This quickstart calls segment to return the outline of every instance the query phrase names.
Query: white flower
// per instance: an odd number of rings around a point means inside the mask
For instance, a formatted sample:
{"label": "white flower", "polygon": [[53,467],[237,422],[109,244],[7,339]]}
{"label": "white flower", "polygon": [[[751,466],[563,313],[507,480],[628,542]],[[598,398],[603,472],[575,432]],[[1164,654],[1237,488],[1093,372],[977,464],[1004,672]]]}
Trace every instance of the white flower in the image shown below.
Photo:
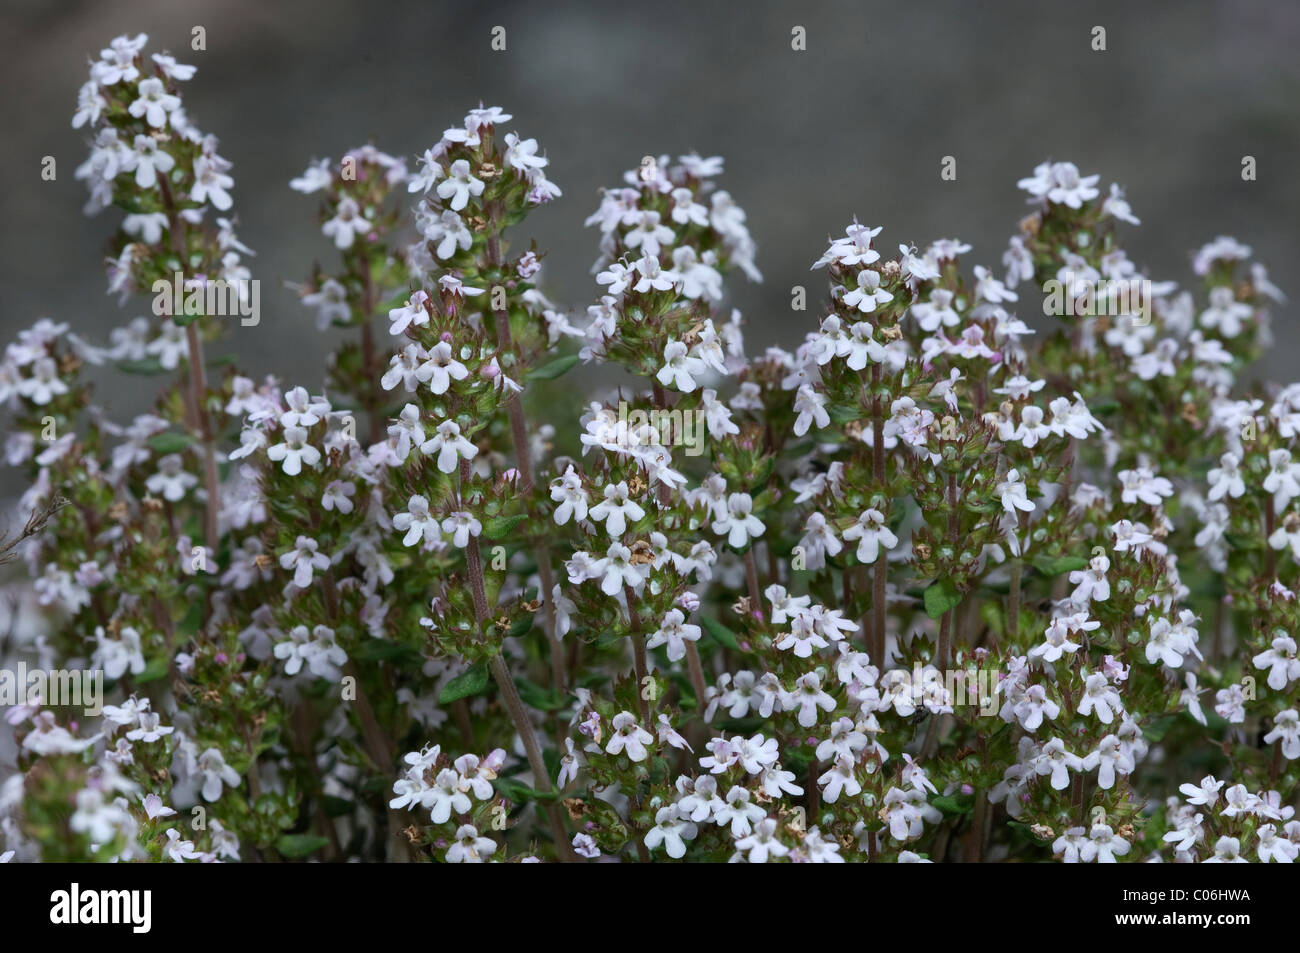
{"label": "white flower", "polygon": [[437,467],[441,472],[449,474],[456,471],[459,459],[472,460],[478,453],[477,447],[462,436],[459,425],[455,421],[447,420],[438,425],[433,435],[421,445],[420,450],[425,456],[437,455]]}
{"label": "white flower", "polygon": [[1210,775],[1202,779],[1198,786],[1187,783],[1182,784],[1179,789],[1190,805],[1211,807],[1218,802],[1218,791],[1226,784]]}
{"label": "white flower", "polygon": [[1152,617],[1150,624],[1149,639],[1144,653],[1148,662],[1154,664],[1159,661],[1172,668],[1181,667],[1189,654],[1199,655],[1195,645],[1195,632],[1184,622],[1175,624],[1163,617]]}
{"label": "white flower", "polygon": [[497,847],[496,842],[489,838],[480,836],[477,828],[469,824],[458,826],[453,844],[447,850],[445,858],[448,863],[481,863],[487,857],[494,853]]}
{"label": "white flower", "polygon": [[468,160],[458,159],[451,164],[447,177],[437,187],[437,195],[445,201],[449,200],[449,207],[452,211],[459,212],[465,208],[471,196],[481,196],[485,187],[484,183],[473,175]]}
{"label": "white flower", "polygon": [[877,306],[893,300],[893,294],[880,288],[880,274],[872,269],[864,269],[857,274],[857,287],[845,293],[842,300],[845,305],[865,313],[875,312]]}
{"label": "white flower", "polygon": [[121,678],[128,670],[135,675],[143,673],[146,667],[146,660],[142,652],[140,633],[133,627],[123,625],[115,637],[110,637],[102,627],[96,627],[95,632],[97,646],[92,656],[92,664],[103,669],[106,678],[115,680]]}
{"label": "white flower", "polygon": [[885,516],[875,508],[870,508],[859,515],[856,521],[841,533],[846,541],[858,540],[857,557],[860,563],[869,564],[875,563],[879,556],[881,545],[886,549],[891,549],[898,544],[898,538],[885,524]]}
{"label": "white flower", "polygon": [[591,568],[594,574],[591,578],[602,577],[601,590],[608,596],[615,596],[626,585],[636,589],[643,581],[644,577],[641,570],[631,562],[632,554],[629,548],[616,540],[608,549],[605,557],[594,562]]}
{"label": "white flower", "polygon": [[151,793],[142,797],[142,804],[145,809],[147,816],[152,820],[161,817],[171,816],[176,814],[175,810],[165,805],[159,795]]}
{"label": "white flower", "polygon": [[1077,604],[1086,606],[1090,601],[1106,601],[1110,595],[1110,587],[1106,575],[1110,567],[1110,560],[1102,554],[1092,558],[1087,569],[1071,571],[1068,581],[1076,586],[1070,597],[1071,601]]}
{"label": "white flower", "polygon": [[999,496],[1004,510],[1009,513],[1013,513],[1017,510],[1032,513],[1035,509],[1035,504],[1028,499],[1026,486],[1023,482],[1017,469],[1013,468],[1007,472],[1005,480],[996,487],[995,494]]}
{"label": "white flower", "polygon": [[201,791],[203,798],[210,802],[218,800],[221,796],[223,784],[227,787],[236,788],[240,782],[240,775],[226,763],[220,750],[214,747],[209,747],[198,757],[197,768],[203,779]]}
{"label": "white flower", "polygon": [[588,515],[588,501],[581,479],[570,463],[563,475],[552,480],[550,484],[550,499],[559,504],[554,513],[555,522],[559,525],[566,525],[571,518],[578,520],[586,519]]}
{"label": "white flower", "polygon": [[1098,672],[1086,675],[1084,691],[1077,705],[1077,712],[1082,715],[1089,715],[1095,711],[1098,718],[1103,724],[1110,724],[1118,713],[1123,714],[1122,701],[1119,694],[1109,682],[1105,674]]}
{"label": "white flower", "polygon": [[637,502],[629,498],[629,489],[626,480],[615,484],[609,484],[604,489],[604,499],[595,506],[590,509],[590,518],[597,522],[604,522],[606,531],[611,538],[622,537],[629,519],[634,522],[643,518],[646,512]]}
{"label": "white flower", "polygon": [[164,853],[174,862],[179,863],[189,859],[195,859],[203,856],[196,850],[192,841],[181,839],[179,832],[173,828],[168,828],[166,834],[168,843],[164,847]]}
{"label": "white flower", "polygon": [[1206,860],[1205,863],[1247,863],[1246,858],[1240,856],[1240,841],[1236,838],[1225,836],[1219,838],[1215,845],[1215,853],[1213,857]]}
{"label": "white flower", "polygon": [[751,863],[765,863],[771,858],[781,858],[789,853],[789,848],[780,842],[777,838],[778,825],[775,819],[764,816],[751,834],[736,841],[735,846],[739,852],[747,854],[747,860]]}
{"label": "white flower", "polygon": [[310,194],[327,187],[333,182],[330,159],[313,160],[302,175],[291,180],[289,184],[292,189],[303,194]]}
{"label": "white flower", "polygon": [[673,387],[685,393],[689,393],[697,387],[696,377],[704,374],[706,367],[703,361],[698,358],[688,355],[688,347],[680,341],[670,340],[664,347],[664,365],[655,376],[661,385]]}
{"label": "white flower", "polygon": [[1289,683],[1300,679],[1300,661],[1297,657],[1297,642],[1289,635],[1280,635],[1273,640],[1269,649],[1252,657],[1255,669],[1269,669],[1267,681],[1269,687],[1276,691],[1284,691]]}
{"label": "white flower", "polygon": [[1244,322],[1250,319],[1253,313],[1252,307],[1244,302],[1236,302],[1233,289],[1228,286],[1219,286],[1211,289],[1209,293],[1209,307],[1200,314],[1199,321],[1202,326],[1208,329],[1217,328],[1225,337],[1234,338],[1240,334]]}
{"label": "white flower", "polygon": [[166,125],[173,112],[181,106],[181,98],[168,93],[160,78],[150,77],[141,81],[138,88],[139,98],[134,101],[126,111],[136,118],[142,118],[157,130]]}
{"label": "white flower", "polygon": [[210,202],[213,207],[221,211],[230,210],[234,201],[227,190],[234,185],[234,179],[223,171],[230,166],[218,157],[199,156],[194,161],[194,171],[195,181],[190,193],[190,199],[199,203]]}
{"label": "white flower", "polygon": [[436,218],[431,217],[418,221],[424,238],[434,245],[434,253],[438,259],[448,259],[459,250],[470,250],[473,240],[473,235],[456,212],[446,209]]}
{"label": "white flower", "polygon": [[324,236],[332,238],[336,247],[340,250],[345,250],[351,247],[357,237],[365,235],[374,225],[362,215],[360,208],[352,198],[345,196],[340,199],[335,211],[334,217],[326,221],[322,226]]}
{"label": "white flower", "polygon": [[646,649],[653,649],[667,644],[667,654],[670,661],[678,661],[685,657],[686,652],[685,641],[695,642],[701,638],[701,627],[685,622],[685,615],[677,608],[669,610],[664,616],[658,629],[647,638]]}
{"label": "white flower", "polygon": [[285,474],[294,476],[300,473],[305,462],[308,467],[315,468],[322,458],[319,450],[306,442],[308,437],[307,431],[300,427],[286,427],[282,433],[283,441],[267,448],[267,456],[273,461],[283,461],[282,468]]}
{"label": "white flower", "polygon": [[822,689],[820,676],[816,671],[807,673],[796,680],[794,690],[783,694],[781,701],[786,711],[798,710],[797,721],[803,728],[812,728],[817,722],[819,709],[828,712],[834,711],[836,706],[835,699]]}
{"label": "white flower", "polygon": [[1289,839],[1284,837],[1278,837],[1275,825],[1271,824],[1265,824],[1258,829],[1257,834],[1259,841],[1257,852],[1260,862],[1293,863],[1300,854],[1300,846]]}
{"label": "white flower", "polygon": [[1152,470],[1146,467],[1118,471],[1117,476],[1122,486],[1121,495],[1122,502],[1128,504],[1140,502],[1153,506],[1160,506],[1163,499],[1173,495],[1174,489],[1170,481],[1162,477],[1155,476]]}
{"label": "white flower", "polygon": [[630,249],[640,248],[644,256],[657,257],[664,246],[671,246],[675,236],[674,230],[661,223],[661,217],[658,211],[635,209],[625,214],[622,224],[633,226],[623,235],[623,242]]}
{"label": "white flower", "polygon": [[1116,219],[1134,225],[1141,225],[1140,220],[1133,215],[1129,204],[1125,197],[1124,192],[1118,184],[1112,183],[1109,190],[1109,194],[1102,204],[1102,214],[1111,216]]}
{"label": "white flower", "polygon": [[461,363],[453,358],[451,344],[445,341],[441,341],[428,352],[427,360],[418,367],[415,373],[418,380],[429,383],[431,391],[436,395],[441,395],[449,389],[452,380],[465,380],[471,372]]}
{"label": "white flower", "polygon": [[659,291],[664,292],[673,290],[681,280],[681,276],[673,269],[664,269],[656,256],[647,253],[635,262],[635,270],[640,276],[634,287],[635,292],[643,294],[652,291]]}
{"label": "white flower", "polygon": [[811,424],[815,422],[819,429],[830,425],[830,417],[825,408],[828,399],[824,395],[814,390],[811,386],[804,384],[799,387],[794,403],[794,409],[798,415],[792,430],[796,436],[802,436],[807,433]]}
{"label": "white flower", "polygon": [[696,825],[687,819],[681,818],[676,805],[668,805],[657,809],[655,820],[655,825],[645,834],[644,843],[649,850],[653,850],[662,845],[670,858],[679,859],[685,855],[686,849],[685,840],[695,838],[697,831]]}
{"label": "white flower", "polygon": [[1035,773],[1040,776],[1050,775],[1050,784],[1053,790],[1064,790],[1069,784],[1069,770],[1080,772],[1084,770],[1082,760],[1065,749],[1064,742],[1061,738],[1053,738],[1044,745],[1035,766]]}
{"label": "white flower", "polygon": [[749,494],[739,493],[730,493],[727,499],[727,513],[712,523],[713,533],[727,534],[729,545],[736,549],[741,549],[748,545],[750,539],[760,537],[765,531],[765,526],[758,518],[752,515],[753,500]]}
{"label": "white flower", "polygon": [[436,776],[434,785],[421,793],[420,800],[421,805],[430,811],[432,821],[436,824],[447,823],[453,811],[458,814],[466,814],[474,808],[470,799],[460,788],[461,777],[455,770],[444,768]]}
{"label": "white flower", "polygon": [[168,501],[175,502],[182,500],[190,488],[198,484],[198,478],[183,469],[183,460],[179,454],[168,454],[158,461],[158,471],[146,480],[146,487],[151,494],[158,494]]}
{"label": "white flower", "polygon": [[1280,741],[1282,754],[1290,761],[1300,757],[1300,716],[1295,708],[1290,708],[1278,713],[1274,718],[1274,728],[1264,736],[1264,743],[1269,744]]}
{"label": "white flower", "polygon": [[1263,482],[1263,490],[1274,495],[1275,511],[1280,513],[1286,509],[1290,502],[1300,494],[1300,463],[1292,463],[1291,452],[1285,449],[1278,449],[1270,452],[1269,457],[1270,469]]}
{"label": "white flower", "polygon": [[279,560],[282,569],[294,571],[293,585],[304,590],[311,585],[315,570],[324,571],[330,567],[330,560],[328,556],[318,551],[318,544],[316,540],[299,534],[294,548],[283,553]]}
{"label": "white flower", "polygon": [[645,746],[653,742],[653,735],[638,725],[635,715],[625,711],[614,716],[612,723],[613,732],[605,749],[608,754],[615,755],[624,752],[632,762],[643,762],[649,755]]}
{"label": "white flower", "polygon": [[955,295],[953,291],[940,288],[931,290],[928,302],[918,302],[912,305],[909,312],[925,332],[932,333],[941,326],[952,327],[960,324],[960,316],[953,307]]}
{"label": "white flower", "polygon": [[467,547],[471,537],[477,538],[482,532],[482,523],[469,512],[457,511],[450,514],[442,520],[441,527],[444,533],[452,535],[454,546],[463,549]]}
{"label": "white flower", "polygon": [[408,327],[425,325],[430,320],[424,304],[428,301],[428,295],[422,289],[413,293],[404,305],[389,311],[390,328],[389,333],[393,335],[402,334]]}
{"label": "white flower", "polygon": [[347,481],[334,480],[330,482],[323,492],[321,501],[323,508],[327,511],[337,511],[343,514],[351,513],[355,507],[351,499],[356,491],[355,485]]}
{"label": "white flower", "polygon": [[397,531],[406,533],[402,543],[406,546],[411,546],[423,540],[424,544],[430,544],[438,538],[439,520],[430,513],[427,498],[421,495],[414,495],[408,500],[408,512],[395,514],[392,518],[392,525]]}
{"label": "white flower", "polygon": [[1095,824],[1091,829],[1088,840],[1080,849],[1080,858],[1085,862],[1116,863],[1116,855],[1122,856],[1128,853],[1132,846],[1129,842],[1115,834],[1111,827],[1104,824]]}

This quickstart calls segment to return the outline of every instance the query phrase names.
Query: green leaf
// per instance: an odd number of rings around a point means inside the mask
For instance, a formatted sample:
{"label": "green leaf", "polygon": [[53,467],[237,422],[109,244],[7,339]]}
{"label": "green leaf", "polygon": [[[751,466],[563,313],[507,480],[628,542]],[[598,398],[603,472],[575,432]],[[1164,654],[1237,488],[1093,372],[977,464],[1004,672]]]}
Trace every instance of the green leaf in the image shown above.
{"label": "green leaf", "polygon": [[934,583],[924,590],[924,602],[927,614],[932,618],[937,619],[950,610],[954,608],[961,602],[962,596],[951,579],[945,578]]}
{"label": "green leaf", "polygon": [[506,538],[513,529],[528,518],[527,514],[519,514],[511,516],[490,518],[484,523],[483,536],[488,539],[499,540]]}
{"label": "green leaf", "polygon": [[168,373],[167,369],[163,367],[159,360],[155,358],[147,358],[135,360],[121,360],[116,365],[117,369],[125,373],[147,375],[155,375]]}
{"label": "green leaf", "polygon": [[1159,743],[1179,717],[1180,713],[1174,713],[1159,717],[1143,727],[1143,733],[1152,743]]}
{"label": "green leaf", "polygon": [[178,432],[164,432],[149,438],[148,446],[157,453],[163,455],[178,453],[190,446],[194,441],[190,435]]}
{"label": "green leaf", "polygon": [[446,704],[479,694],[486,689],[489,678],[488,668],[484,662],[472,667],[465,672],[451,679],[443,688],[439,697],[439,704]]}
{"label": "green leaf", "polygon": [[169,671],[171,659],[166,655],[161,655],[153,658],[149,661],[144,671],[133,678],[137,684],[152,682],[165,677]]}
{"label": "green leaf", "polygon": [[959,815],[968,814],[973,811],[975,795],[971,794],[959,794],[957,795],[945,795],[933,797],[930,801],[931,805],[948,815]]}
{"label": "green leaf", "polygon": [[1069,556],[1053,557],[1039,556],[1031,560],[1033,566],[1038,572],[1047,577],[1055,577],[1070,572],[1086,568],[1088,564],[1088,559],[1080,556]]}
{"label": "green leaf", "polygon": [[555,800],[558,796],[555,792],[543,793],[511,778],[499,776],[492,781],[493,784],[500,793],[514,803],[521,804],[530,800]]}
{"label": "green leaf", "polygon": [[1027,840],[1040,845],[1050,843],[1050,839],[1045,839],[1034,832],[1030,825],[1021,822],[1011,821],[1007,821],[1007,826],[1018,833]]}
{"label": "green leaf", "polygon": [[366,661],[384,661],[408,663],[417,663],[422,657],[418,651],[407,645],[382,639],[370,638],[359,643],[351,653],[354,658]]}
{"label": "green leaf", "polygon": [[860,419],[862,412],[861,408],[855,405],[850,405],[832,404],[828,410],[828,414],[833,422],[838,425],[842,426],[853,421]]}
{"label": "green leaf", "polygon": [[294,835],[282,835],[276,842],[276,848],[282,856],[293,858],[305,857],[329,844],[328,838],[323,836],[304,834],[296,834]]}
{"label": "green leaf", "polygon": [[577,354],[561,357],[527,372],[525,379],[529,381],[542,380],[551,380],[561,377],[579,363],[581,359]]}
{"label": "green leaf", "polygon": [[528,706],[540,711],[553,711],[563,708],[567,702],[567,697],[557,692],[542,687],[527,679],[517,677],[515,681],[522,701]]}
{"label": "green leaf", "polygon": [[713,639],[725,647],[734,651],[743,651],[734,633],[715,619],[705,616],[700,619],[705,629]]}

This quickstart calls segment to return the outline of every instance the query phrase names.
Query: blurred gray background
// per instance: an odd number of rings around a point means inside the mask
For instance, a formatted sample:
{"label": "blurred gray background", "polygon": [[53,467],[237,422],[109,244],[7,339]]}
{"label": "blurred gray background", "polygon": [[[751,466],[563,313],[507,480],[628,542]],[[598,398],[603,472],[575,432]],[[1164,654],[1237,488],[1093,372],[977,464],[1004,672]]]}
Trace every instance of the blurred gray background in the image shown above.
{"label": "blurred gray background", "polygon": [[[40,315],[65,320],[91,340],[105,341],[108,328],[148,309],[144,298],[121,309],[106,295],[100,257],[118,213],[82,218],[83,188],[72,176],[85,154],[85,135],[69,123],[88,59],[118,33],[148,32],[151,52],[167,49],[199,70],[185,90],[189,113],[233,161],[241,237],[259,253],[251,267],[263,282],[261,326],[231,331],[230,344],[247,369],[318,387],[328,342],[283,283],[307,277],[314,257],[334,268],[335,253],[315,223],[316,199],[291,192],[286,184],[314,156],[331,156],[369,139],[387,151],[413,157],[479,101],[508,108],[521,135],[538,137],[565,197],[531,217],[524,227],[549,254],[543,277],[554,301],[582,310],[597,292],[589,272],[597,236],[581,222],[598,202],[597,191],[649,152],[725,154],[724,186],[748,211],[766,283],[737,287],[735,302],[748,317],[751,352],[771,341],[797,343],[814,316],[791,314],[788,289],[801,282],[819,302],[824,285],[808,266],[853,217],[884,228],[882,247],[955,235],[976,246],[969,262],[995,265],[1025,206],[1014,182],[1044,158],[1068,159],[1125,187],[1143,226],[1128,231],[1129,252],[1159,278],[1188,280],[1188,251],[1221,232],[1249,242],[1294,298],[1300,202],[1300,3],[1239,0],[1181,0],[1168,3],[786,2],[580,3],[563,0],[491,3],[178,0],[6,0],[0,22],[3,80],[0,197],[0,312],[4,341]],[[148,405],[151,381],[106,377],[97,392],[118,418]],[[1297,339],[1288,305],[1279,314],[1269,376],[1291,380]],[[58,181],[41,182],[38,166],[46,153],[59,159]],[[1246,153],[1258,159],[1258,182],[1242,183],[1239,162]],[[958,158],[957,182],[939,181],[944,155]],[[790,51],[791,27],[806,27],[808,52]],[[190,28],[207,28],[207,52],[190,51]],[[490,50],[491,27],[507,27],[508,51]],[[1090,50],[1092,26],[1106,26],[1108,51]]]}

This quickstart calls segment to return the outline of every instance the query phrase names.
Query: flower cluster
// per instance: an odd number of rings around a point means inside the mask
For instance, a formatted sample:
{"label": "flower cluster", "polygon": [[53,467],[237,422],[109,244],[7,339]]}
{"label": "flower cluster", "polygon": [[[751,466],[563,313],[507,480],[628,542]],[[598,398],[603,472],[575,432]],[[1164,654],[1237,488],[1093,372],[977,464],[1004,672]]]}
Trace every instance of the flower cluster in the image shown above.
{"label": "flower cluster", "polygon": [[[645,157],[587,220],[600,234],[591,305],[568,311],[543,294],[542,250],[515,237],[526,217],[561,196],[544,152],[501,108],[478,106],[411,164],[369,145],[311,164],[289,187],[320,198],[319,225],[339,255],[300,286],[302,304],[343,338],[324,369],[259,380],[203,357],[223,323],[206,309],[137,317],[96,346],[47,318],[20,334],[0,358],[0,402],[13,417],[4,456],[29,476],[24,529],[0,553],[23,558],[40,624],[18,653],[44,667],[103,673],[107,704],[92,713],[40,692],[9,709],[20,771],[0,783],[0,848],[18,860],[277,860],[866,862],[1033,861],[1293,862],[1299,854],[1300,388],[1252,385],[1246,367],[1269,344],[1268,310],[1285,300],[1246,246],[1222,236],[1195,253],[1189,285],[1150,281],[1124,253],[1121,230],[1139,224],[1122,189],[1065,162],[1045,162],[1019,183],[1031,205],[994,273],[959,239],[895,245],[855,217],[812,263],[825,303],[798,347],[747,352],[744,317],[725,303],[735,273],[761,280],[744,213],[723,188],[721,157]],[[179,90],[195,71],[144,49],[145,37],[114,39],[80,93],[74,126],[91,132],[90,209],[125,208],[108,264],[111,291],[128,298],[179,272],[191,289],[247,275],[228,212],[228,165],[186,116]],[[102,362],[165,381],[153,411],[120,424],[95,403],[81,368]],[[581,400],[564,375],[597,362],[618,382]],[[1038,307],[1038,293],[1062,300],[1059,327],[1036,333],[1015,310]]]}

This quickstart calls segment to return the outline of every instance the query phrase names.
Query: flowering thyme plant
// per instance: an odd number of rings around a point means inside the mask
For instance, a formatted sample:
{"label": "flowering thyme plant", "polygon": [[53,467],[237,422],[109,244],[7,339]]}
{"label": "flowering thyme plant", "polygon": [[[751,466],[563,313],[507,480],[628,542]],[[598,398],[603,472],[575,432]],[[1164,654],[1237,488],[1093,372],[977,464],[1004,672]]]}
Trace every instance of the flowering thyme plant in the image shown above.
{"label": "flowering thyme plant", "polygon": [[[326,369],[256,381],[205,355],[257,291],[235,228],[230,167],[180,98],[195,70],[146,49],[144,35],[115,39],[92,66],[72,124],[90,135],[88,212],[112,211],[109,291],[154,307],[95,344],[44,318],[9,344],[0,363],[0,400],[11,414],[6,459],[30,475],[22,530],[6,549],[26,565],[44,629],[10,654],[53,671],[102,672],[107,704],[82,716],[49,685],[6,701],[19,764],[0,787],[0,842],[5,858],[56,860],[814,861],[1293,861],[1300,852],[1297,568],[1300,564],[1300,387],[1249,388],[1238,378],[1268,343],[1268,307],[1284,299],[1245,245],[1221,236],[1196,253],[1188,286],[1148,280],[1126,256],[1121,237],[1137,221],[1122,192],[1064,162],[1042,164],[1021,182],[1031,206],[994,273],[957,240],[895,245],[855,219],[812,263],[830,290],[800,347],[746,352],[741,314],[725,306],[727,280],[761,280],[744,213],[720,184],[721,157],[645,157],[587,220],[600,233],[592,303],[583,318],[552,303],[539,287],[544,253],[522,237],[529,214],[561,196],[544,153],[500,108],[476,107],[411,165],[370,145],[311,163],[290,187],[318,201],[320,227],[339,253],[299,289],[318,326],[350,329]],[[104,363],[166,381],[153,411],[121,425],[93,403],[82,368]],[[583,405],[557,380],[580,364],[621,365],[622,386]],[[1061,318],[1037,334],[1015,312],[1037,308],[1040,290]]]}

